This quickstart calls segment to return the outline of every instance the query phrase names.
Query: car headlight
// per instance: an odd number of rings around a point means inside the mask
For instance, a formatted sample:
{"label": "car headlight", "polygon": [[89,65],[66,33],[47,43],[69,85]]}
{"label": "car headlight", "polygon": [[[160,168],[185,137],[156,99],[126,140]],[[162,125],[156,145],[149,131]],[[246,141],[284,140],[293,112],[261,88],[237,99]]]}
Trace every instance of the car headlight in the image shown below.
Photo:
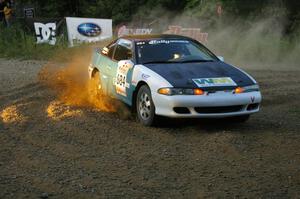
{"label": "car headlight", "polygon": [[204,93],[204,91],[203,90],[198,88],[194,89],[178,88],[161,88],[156,91],[160,94],[165,95],[170,95],[168,96],[175,95],[203,95]]}
{"label": "car headlight", "polygon": [[244,93],[256,91],[259,91],[259,86],[256,84],[252,85],[243,87],[239,87],[235,88],[234,93],[238,94],[240,93]]}

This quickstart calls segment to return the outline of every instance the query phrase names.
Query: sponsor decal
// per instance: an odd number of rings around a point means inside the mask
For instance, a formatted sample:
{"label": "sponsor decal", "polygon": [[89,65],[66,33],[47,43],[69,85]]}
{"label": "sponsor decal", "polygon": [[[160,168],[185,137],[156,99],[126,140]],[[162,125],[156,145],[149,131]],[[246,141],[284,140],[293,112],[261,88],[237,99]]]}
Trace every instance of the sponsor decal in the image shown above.
{"label": "sponsor decal", "polygon": [[145,80],[149,78],[151,76],[143,73],[142,75],[142,79],[146,79]]}
{"label": "sponsor decal", "polygon": [[82,35],[88,37],[96,37],[100,35],[102,31],[100,27],[96,24],[92,23],[84,23],[80,24],[77,28],[78,32]]}
{"label": "sponsor decal", "polygon": [[178,43],[189,43],[189,41],[185,40],[152,40],[147,43],[151,45],[159,44],[163,44]]}
{"label": "sponsor decal", "polygon": [[169,26],[167,31],[164,32],[164,34],[174,34],[181,35],[185,36],[190,37],[200,42],[205,43],[208,41],[208,33],[203,32],[202,33],[200,28],[183,28],[180,26]]}
{"label": "sponsor decal", "polygon": [[120,37],[126,35],[142,35],[151,34],[153,30],[154,29],[146,28],[129,28],[124,25],[122,26],[118,29],[118,37]]}
{"label": "sponsor decal", "polygon": [[126,88],[129,88],[130,86],[128,82],[127,84],[127,74],[129,70],[130,69],[132,68],[132,64],[126,61],[120,61],[118,64],[118,66],[116,78],[115,82],[116,90],[117,94],[119,94],[126,97],[127,95]]}
{"label": "sponsor decal", "polygon": [[219,78],[205,78],[193,79],[194,83],[199,87],[206,87],[223,86],[236,86],[236,83],[229,77],[223,77]]}
{"label": "sponsor decal", "polygon": [[51,45],[55,45],[56,41],[56,23],[49,23],[45,24],[37,22],[35,22],[34,25],[36,35],[38,44],[43,43],[47,43]]}
{"label": "sponsor decal", "polygon": [[145,42],[137,42],[137,45],[145,45],[147,43]]}

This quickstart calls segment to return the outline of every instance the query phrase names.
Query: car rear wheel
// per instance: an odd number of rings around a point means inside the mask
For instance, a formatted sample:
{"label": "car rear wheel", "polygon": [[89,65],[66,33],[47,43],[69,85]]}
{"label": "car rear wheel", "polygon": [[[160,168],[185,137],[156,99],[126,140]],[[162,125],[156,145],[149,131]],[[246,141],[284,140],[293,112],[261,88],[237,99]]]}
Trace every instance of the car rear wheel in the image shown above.
{"label": "car rear wheel", "polygon": [[156,118],[155,111],[155,107],[153,101],[152,102],[151,92],[148,86],[147,85],[143,85],[139,90],[137,95],[136,102],[136,108],[138,120],[144,125],[146,126],[150,126],[154,125]]}
{"label": "car rear wheel", "polygon": [[101,95],[102,91],[101,93],[102,89],[101,84],[100,73],[99,71],[95,71],[93,75],[90,82],[89,88],[89,92],[91,97],[96,97],[100,95]]}

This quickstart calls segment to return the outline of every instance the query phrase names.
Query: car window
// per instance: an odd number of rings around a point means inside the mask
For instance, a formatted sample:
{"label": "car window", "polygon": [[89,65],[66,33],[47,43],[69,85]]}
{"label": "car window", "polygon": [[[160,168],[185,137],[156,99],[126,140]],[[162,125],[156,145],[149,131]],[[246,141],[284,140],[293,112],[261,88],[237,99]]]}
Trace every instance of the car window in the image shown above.
{"label": "car window", "polygon": [[190,43],[189,45],[186,45],[187,51],[188,49],[189,54],[186,55],[194,55],[198,54],[199,57],[201,57],[201,59],[207,60],[212,59],[212,57],[210,53],[202,48],[201,50],[200,46]]}
{"label": "car window", "polygon": [[154,39],[152,40],[147,40],[136,43],[137,47],[137,55],[138,63],[142,63],[165,62],[176,62],[209,61],[218,61],[217,57],[210,52],[210,51],[203,46],[191,40],[181,39]]}
{"label": "car window", "polygon": [[102,49],[101,54],[108,57],[112,59],[116,46],[116,43],[114,42],[107,46]]}
{"label": "car window", "polygon": [[132,42],[128,40],[122,39],[121,38],[118,42],[115,52],[114,56],[114,60],[120,61],[121,60],[128,60],[132,58]]}
{"label": "car window", "polygon": [[107,56],[112,59],[114,51],[115,51],[116,45],[115,43],[111,45],[108,47],[108,52]]}

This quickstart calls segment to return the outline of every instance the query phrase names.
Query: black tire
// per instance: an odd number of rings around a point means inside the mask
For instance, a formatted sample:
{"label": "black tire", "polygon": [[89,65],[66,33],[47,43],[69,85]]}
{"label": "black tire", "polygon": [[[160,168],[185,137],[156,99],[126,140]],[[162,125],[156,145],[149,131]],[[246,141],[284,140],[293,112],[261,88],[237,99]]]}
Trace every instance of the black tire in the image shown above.
{"label": "black tire", "polygon": [[157,119],[157,117],[155,114],[155,108],[154,104],[152,100],[151,92],[148,86],[146,85],[142,85],[138,91],[138,92],[136,100],[136,107],[137,117],[140,123],[141,123],[145,126],[153,126],[155,123]]}
{"label": "black tire", "polygon": [[250,116],[251,115],[243,115],[239,116],[236,116],[228,119],[232,122],[237,123],[243,123],[249,120]]}

